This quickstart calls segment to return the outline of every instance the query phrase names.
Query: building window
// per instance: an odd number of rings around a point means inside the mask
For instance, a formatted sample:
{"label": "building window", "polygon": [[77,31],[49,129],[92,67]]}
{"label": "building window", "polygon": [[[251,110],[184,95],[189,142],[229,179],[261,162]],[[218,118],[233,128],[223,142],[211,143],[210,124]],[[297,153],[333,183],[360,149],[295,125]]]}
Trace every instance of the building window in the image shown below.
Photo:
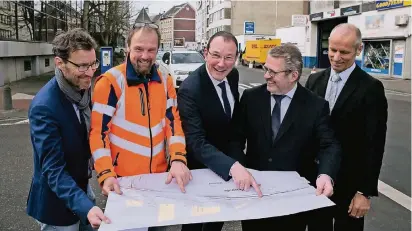
{"label": "building window", "polygon": [[49,67],[50,65],[50,60],[51,59],[47,58],[45,60],[45,67]]}
{"label": "building window", "polygon": [[11,6],[9,1],[0,1],[0,9],[2,9],[11,10]]}
{"label": "building window", "polygon": [[382,74],[389,74],[390,59],[391,55],[390,46],[390,40],[384,40],[382,41],[364,41],[364,46],[363,65],[363,69],[369,72],[377,73]]}
{"label": "building window", "polygon": [[29,60],[25,60],[24,63],[24,71],[30,71],[31,69],[31,61]]}
{"label": "building window", "polygon": [[0,14],[0,23],[3,24],[7,25],[11,25],[12,21],[11,23],[11,16]]}
{"label": "building window", "polygon": [[11,38],[11,31],[0,29],[0,39],[3,39],[1,38],[6,39]]}

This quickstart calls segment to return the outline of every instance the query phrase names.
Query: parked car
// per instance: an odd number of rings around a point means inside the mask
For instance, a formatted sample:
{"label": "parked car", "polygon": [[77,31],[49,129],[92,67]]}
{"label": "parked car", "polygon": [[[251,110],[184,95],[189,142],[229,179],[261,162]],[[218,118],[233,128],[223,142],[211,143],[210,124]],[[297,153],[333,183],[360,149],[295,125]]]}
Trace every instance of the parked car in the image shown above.
{"label": "parked car", "polygon": [[172,51],[168,51],[164,53],[162,59],[159,63],[159,67],[161,72],[168,75],[172,77],[175,88],[177,89],[183,81],[189,74],[205,63],[204,58],[197,51],[181,50],[174,50]]}

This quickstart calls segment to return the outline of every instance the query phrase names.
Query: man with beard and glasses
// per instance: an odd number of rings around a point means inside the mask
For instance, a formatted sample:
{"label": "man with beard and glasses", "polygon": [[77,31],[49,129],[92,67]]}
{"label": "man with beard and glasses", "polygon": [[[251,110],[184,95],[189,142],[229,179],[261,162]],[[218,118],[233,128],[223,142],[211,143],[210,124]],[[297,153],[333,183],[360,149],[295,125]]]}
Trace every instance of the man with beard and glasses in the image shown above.
{"label": "man with beard and glasses", "polygon": [[95,52],[96,43],[90,35],[81,29],[75,29],[56,36],[53,42],[53,49],[55,65],[55,75],[37,94],[30,105],[29,114],[31,140],[34,152],[34,172],[27,202],[27,213],[36,220],[44,231],[48,230],[75,231],[79,230],[80,220],[83,225],[89,221],[93,228],[98,228],[101,222],[110,222],[99,207],[95,206],[92,199],[87,196],[92,193],[88,181],[90,177],[89,161],[91,154],[88,139],[90,127],[91,106],[90,99],[90,86],[93,75],[99,65]]}
{"label": "man with beard and glasses", "polygon": [[[209,168],[225,180],[233,179],[238,188],[244,190],[249,190],[250,186],[254,188],[259,196],[261,196],[260,188],[249,171],[236,160],[228,156],[229,140],[230,134],[232,115],[234,109],[238,103],[239,97],[238,89],[239,75],[238,71],[234,67],[236,61],[238,50],[237,40],[230,32],[220,31],[215,34],[210,38],[204,53],[206,63],[193,72],[181,85],[178,92],[178,106],[182,121],[183,128],[186,136],[189,167],[191,169]],[[224,222],[213,222],[215,223],[197,224],[191,224],[183,225],[182,231],[194,231],[201,230],[208,231],[221,230]]]}
{"label": "man with beard and glasses", "polygon": [[142,174],[167,172],[169,165],[170,170],[166,180],[168,185],[174,177],[182,192],[185,192],[185,185],[193,178],[186,164],[185,140],[176,103],[176,94],[171,76],[162,76],[155,64],[156,56],[160,43],[160,35],[157,25],[150,23],[137,23],[130,32],[127,39],[127,57],[124,63],[110,69],[96,80],[93,95],[92,123],[90,137],[90,144],[97,174],[97,178],[102,187],[103,192],[106,196],[111,191],[122,194],[116,177],[132,176]]}

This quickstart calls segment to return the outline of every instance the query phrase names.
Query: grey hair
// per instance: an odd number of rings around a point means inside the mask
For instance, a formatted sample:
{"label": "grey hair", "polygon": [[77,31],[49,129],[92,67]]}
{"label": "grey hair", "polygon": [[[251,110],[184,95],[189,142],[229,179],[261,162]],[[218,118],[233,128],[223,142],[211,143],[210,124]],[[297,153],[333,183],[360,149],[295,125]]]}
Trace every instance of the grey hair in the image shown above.
{"label": "grey hair", "polygon": [[298,73],[298,79],[299,79],[302,73],[303,63],[302,55],[299,49],[294,44],[290,43],[286,43],[282,45],[272,48],[268,53],[271,57],[276,58],[284,58],[285,64],[285,69],[291,71],[297,71]]}
{"label": "grey hair", "polygon": [[360,29],[354,25],[349,23],[342,23],[340,24],[339,24],[333,28],[330,34],[331,35],[338,30],[342,30],[343,31],[341,32],[346,34],[354,32],[356,36],[356,40],[354,46],[356,48],[358,48],[362,43],[362,35]]}
{"label": "grey hair", "polygon": [[66,32],[63,32],[57,35],[52,42],[53,48],[52,50],[54,55],[63,59],[63,60],[67,60],[70,56],[70,54],[78,50],[86,50],[88,51],[97,48],[97,44],[93,38],[88,32],[83,29],[79,28],[75,28]]}

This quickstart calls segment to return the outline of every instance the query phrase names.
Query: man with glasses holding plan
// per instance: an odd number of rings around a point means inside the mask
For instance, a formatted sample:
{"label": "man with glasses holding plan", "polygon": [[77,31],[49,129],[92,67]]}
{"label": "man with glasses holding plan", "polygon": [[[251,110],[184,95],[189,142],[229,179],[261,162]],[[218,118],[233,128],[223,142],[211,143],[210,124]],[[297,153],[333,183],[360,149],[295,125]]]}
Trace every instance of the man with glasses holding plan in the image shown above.
{"label": "man with glasses holding plan", "polygon": [[30,132],[33,149],[34,169],[30,191],[27,202],[27,213],[40,224],[40,230],[56,230],[75,231],[79,230],[80,221],[85,226],[89,221],[93,228],[98,228],[101,222],[110,222],[99,207],[94,205],[93,198],[89,181],[91,170],[88,165],[91,157],[88,135],[90,128],[90,118],[91,112],[90,91],[91,81],[94,74],[99,65],[95,52],[96,44],[93,38],[86,32],[81,29],[75,29],[56,36],[53,42],[53,49],[55,65],[55,76],[37,93],[30,106],[29,110]]}

